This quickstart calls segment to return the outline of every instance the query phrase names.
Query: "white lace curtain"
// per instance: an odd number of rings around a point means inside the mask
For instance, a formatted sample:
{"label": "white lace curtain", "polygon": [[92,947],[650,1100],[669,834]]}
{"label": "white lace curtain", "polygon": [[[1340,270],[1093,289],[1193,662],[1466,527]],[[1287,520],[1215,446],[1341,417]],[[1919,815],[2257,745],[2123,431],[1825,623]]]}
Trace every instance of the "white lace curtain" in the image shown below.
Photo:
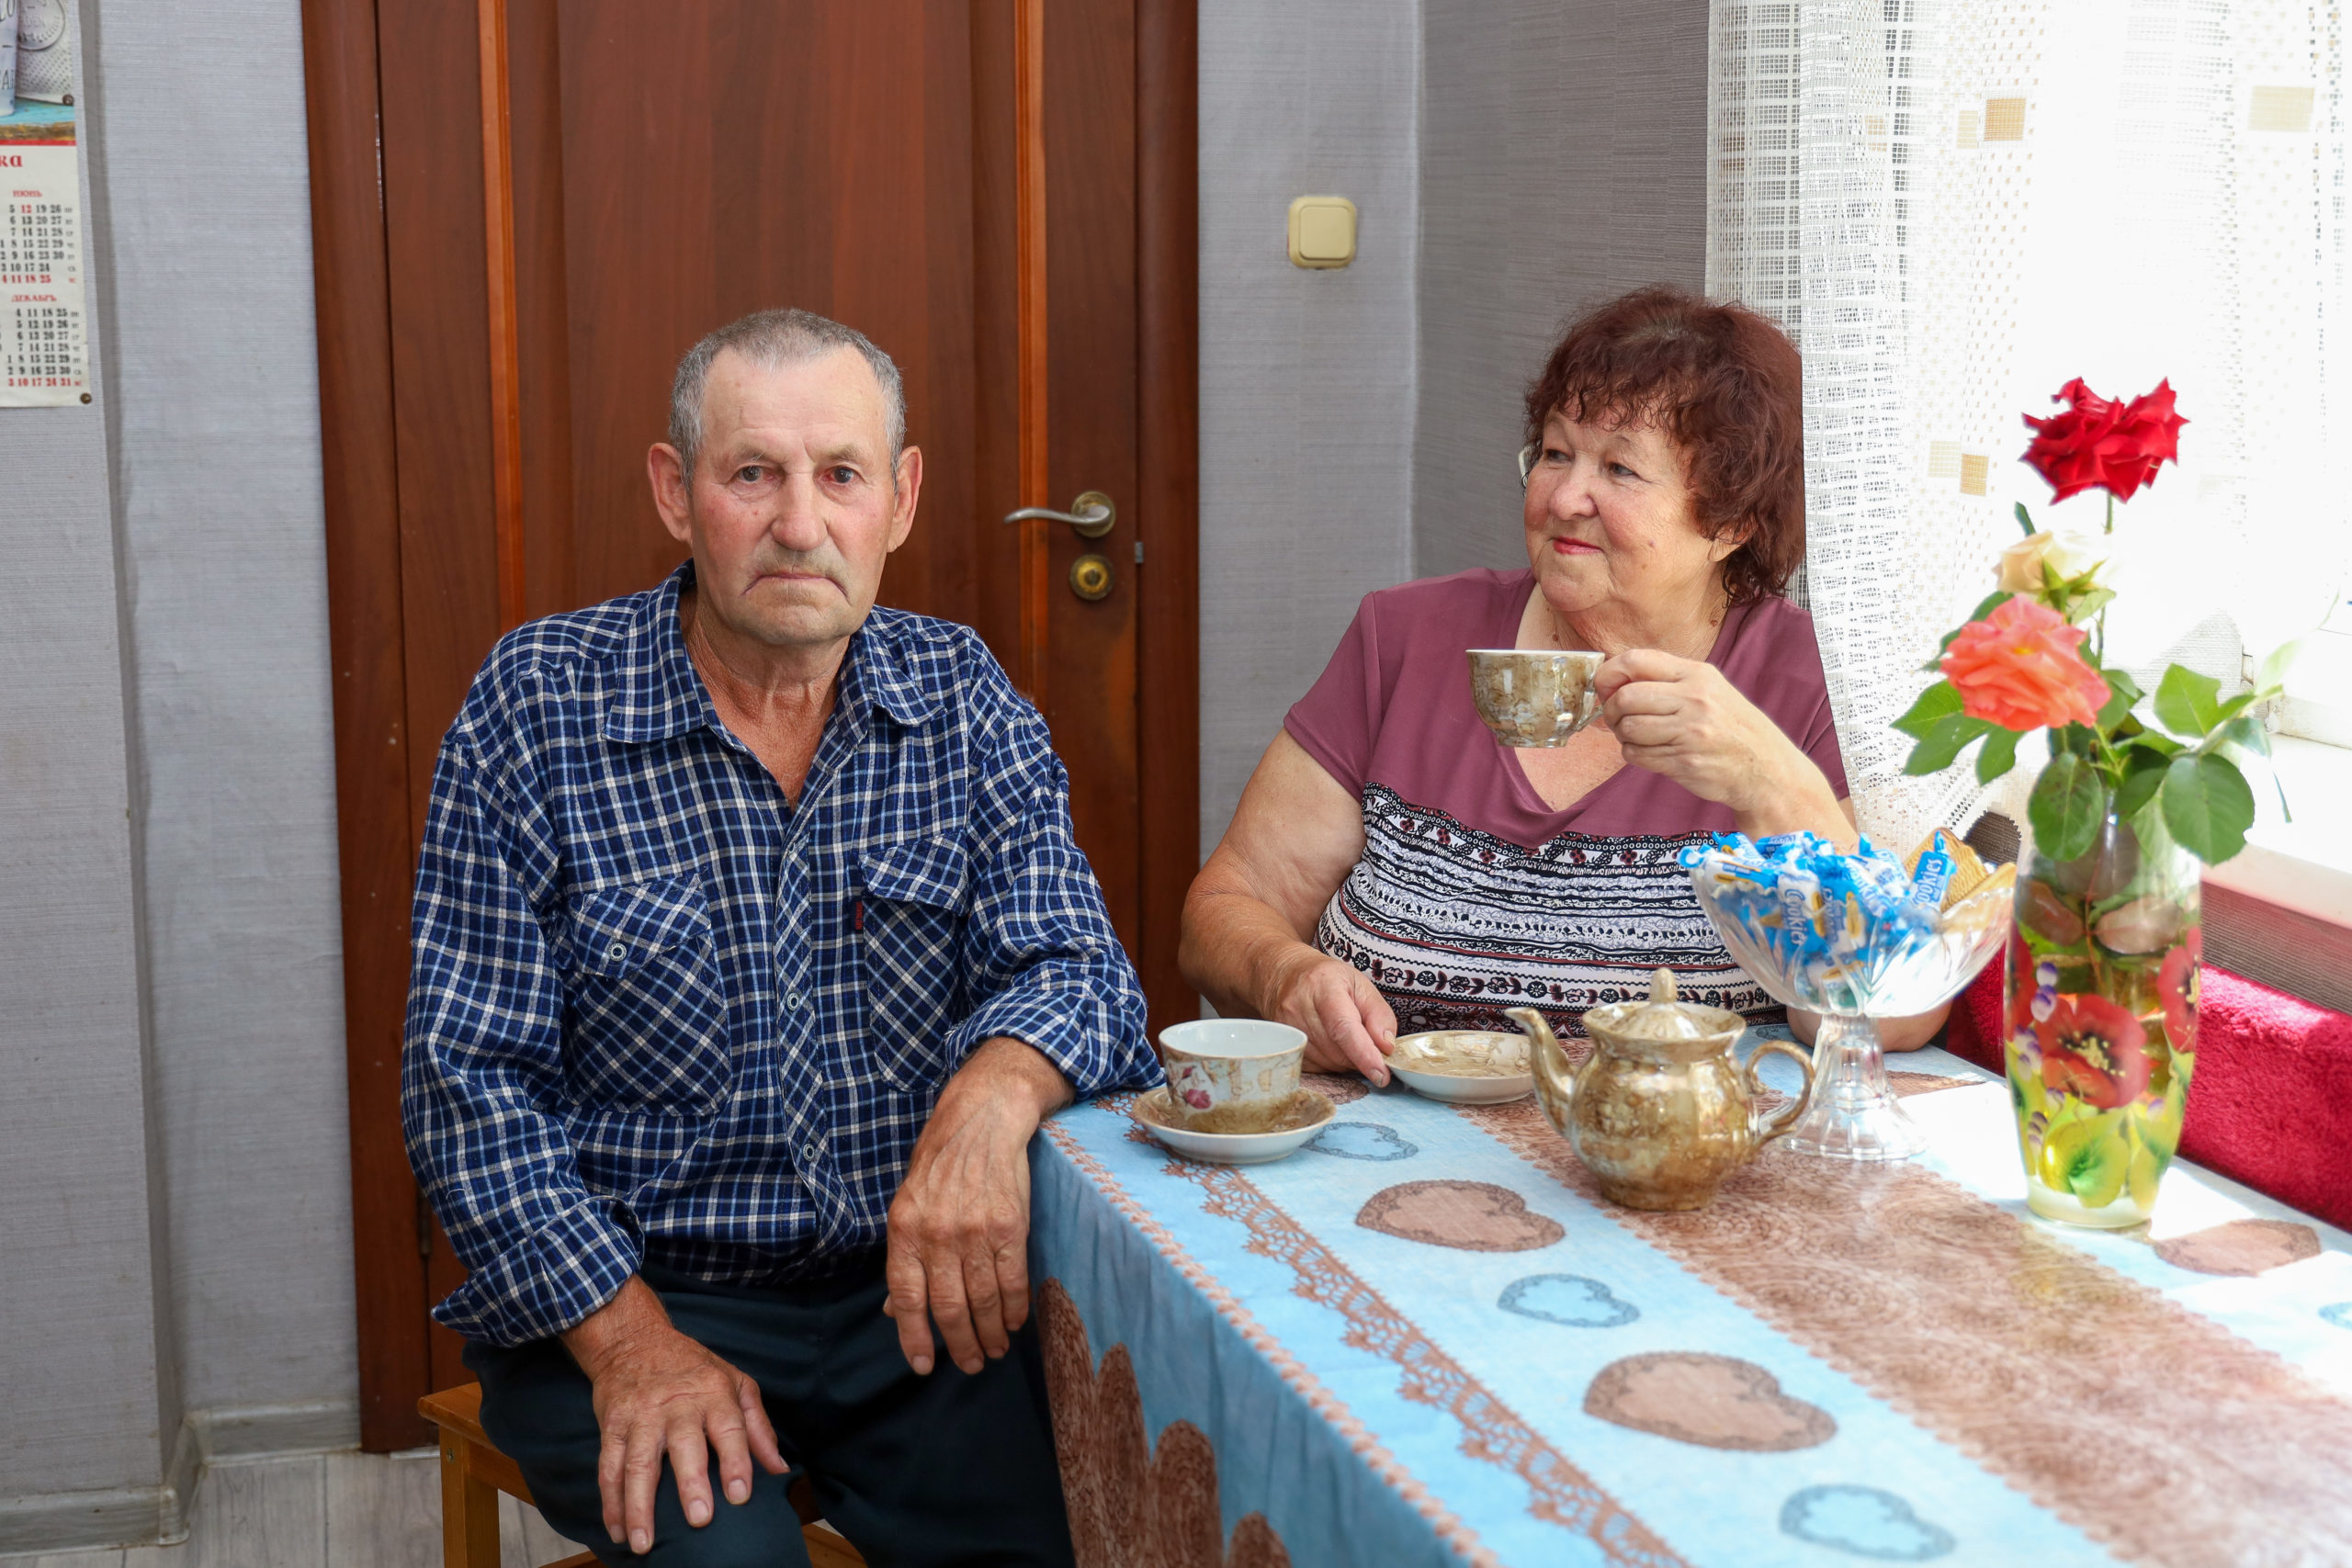
{"label": "white lace curtain", "polygon": [[2242,660],[2312,626],[2352,568],[2346,500],[2352,471],[2352,295],[2346,292],[2346,23],[2339,0],[1713,0],[1711,45],[1709,292],[1747,301],[1783,322],[1804,354],[1808,537],[1804,589],[1815,617],[1851,784],[1867,829],[1895,850],[1993,804],[2019,818],[2028,768],[1984,799],[1964,769],[1934,780],[1902,778],[1908,742],[1887,728],[1917,694],[1938,639],[1991,588],[1990,564],[2023,501],[2044,526],[2099,528],[2102,495],[2049,506],[2047,485],[2016,460],[2029,435],[2019,420],[2077,374],[2103,396],[2135,396],[2169,376],[2189,419],[2179,464],[2117,514],[2126,544],[2126,599],[2109,619],[2109,657],[2143,670],[2177,659],[2234,682]]}

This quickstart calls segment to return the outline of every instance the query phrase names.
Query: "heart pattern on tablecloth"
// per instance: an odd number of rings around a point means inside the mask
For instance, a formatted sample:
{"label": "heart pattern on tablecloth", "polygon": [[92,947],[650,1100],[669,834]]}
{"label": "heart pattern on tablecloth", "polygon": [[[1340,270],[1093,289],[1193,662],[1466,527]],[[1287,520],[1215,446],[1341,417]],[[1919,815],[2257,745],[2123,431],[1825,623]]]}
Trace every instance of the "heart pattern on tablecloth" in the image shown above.
{"label": "heart pattern on tablecloth", "polygon": [[1751,1452],[1778,1452],[1816,1447],[1837,1435],[1836,1420],[1826,1410],[1783,1393],[1773,1373],[1752,1362],[1709,1352],[1650,1352],[1621,1359],[1603,1368],[1589,1386],[1583,1407],[1587,1414],[1620,1426],[1699,1446]]}
{"label": "heart pattern on tablecloth", "polygon": [[2309,1224],[2280,1220],[2240,1219],[2154,1242],[2155,1253],[2168,1263],[2195,1272],[2231,1277],[2250,1277],[2318,1255],[2322,1249],[2316,1232]]}
{"label": "heart pattern on tablecloth", "polygon": [[1907,1499],[1878,1488],[1849,1484],[1809,1485],[1790,1496],[1780,1515],[1780,1529],[1796,1539],[1879,1562],[1927,1562],[1950,1554],[1956,1543],[1950,1530],[1918,1517]]}
{"label": "heart pattern on tablecloth", "polygon": [[1606,1284],[1591,1278],[1566,1274],[1539,1274],[1515,1280],[1503,1291],[1497,1303],[1502,1310],[1530,1318],[1578,1328],[1619,1327],[1640,1318],[1639,1308],[1616,1297]]}
{"label": "heart pattern on tablecloth", "polygon": [[1532,1250],[1554,1245],[1564,1237],[1565,1229],[1557,1221],[1528,1210],[1521,1194],[1493,1183],[1442,1179],[1403,1183],[1374,1193],[1361,1208],[1355,1221],[1360,1226],[1403,1239],[1472,1251],[1506,1252]]}
{"label": "heart pattern on tablecloth", "polygon": [[1037,1312],[1053,1426],[1078,1568],[1124,1568],[1148,1563],[1163,1568],[1291,1568],[1288,1551],[1261,1513],[1249,1513],[1236,1523],[1228,1548],[1222,1525],[1215,1450],[1205,1433],[1182,1418],[1165,1426],[1153,1452],[1129,1351],[1124,1344],[1112,1346],[1097,1370],[1083,1318],[1060,1280],[1048,1278],[1037,1291]]}
{"label": "heart pattern on tablecloth", "polygon": [[1316,1152],[1345,1159],[1386,1163],[1410,1158],[1419,1154],[1419,1146],[1398,1134],[1393,1128],[1382,1123],[1349,1121],[1332,1122],[1305,1146]]}

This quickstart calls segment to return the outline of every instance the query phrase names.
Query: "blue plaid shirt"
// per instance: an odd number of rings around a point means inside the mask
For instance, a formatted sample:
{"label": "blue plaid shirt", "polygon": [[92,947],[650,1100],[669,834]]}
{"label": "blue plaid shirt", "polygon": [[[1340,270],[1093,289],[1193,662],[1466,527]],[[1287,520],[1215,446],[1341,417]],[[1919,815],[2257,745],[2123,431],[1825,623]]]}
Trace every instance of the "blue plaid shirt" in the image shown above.
{"label": "blue plaid shirt", "polygon": [[887,1208],[944,1082],[980,1041],[1007,1034],[1038,1048],[1083,1096],[1157,1080],[1142,997],[1068,817],[1068,782],[1043,722],[968,628],[878,607],[852,639],[831,716],[797,807],[716,714],[684,647],[675,606],[690,564],[656,590],[521,626],[495,647],[441,747],[419,867],[403,1073],[403,1122],[412,1163],[470,1277],[435,1313],[468,1337],[511,1346],[559,1333],[607,1302],[645,1259],[712,1281],[790,1279],[883,1242]]}

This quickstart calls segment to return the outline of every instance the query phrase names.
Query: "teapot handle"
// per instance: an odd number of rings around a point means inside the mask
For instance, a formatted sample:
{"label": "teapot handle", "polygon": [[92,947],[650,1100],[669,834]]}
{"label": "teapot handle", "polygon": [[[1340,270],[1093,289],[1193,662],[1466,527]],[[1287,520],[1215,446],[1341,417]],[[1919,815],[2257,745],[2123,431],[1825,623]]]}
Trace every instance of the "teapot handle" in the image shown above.
{"label": "teapot handle", "polygon": [[1814,1087],[1814,1063],[1808,1054],[1785,1042],[1768,1040],[1759,1043],[1742,1067],[1742,1079],[1753,1096],[1765,1092],[1757,1074],[1762,1059],[1769,1053],[1780,1053],[1796,1060],[1803,1073],[1804,1086],[1793,1103],[1764,1125],[1758,1133],[1756,1147],[1759,1151],[1774,1140],[1789,1132],[1797,1119],[1807,1108]]}

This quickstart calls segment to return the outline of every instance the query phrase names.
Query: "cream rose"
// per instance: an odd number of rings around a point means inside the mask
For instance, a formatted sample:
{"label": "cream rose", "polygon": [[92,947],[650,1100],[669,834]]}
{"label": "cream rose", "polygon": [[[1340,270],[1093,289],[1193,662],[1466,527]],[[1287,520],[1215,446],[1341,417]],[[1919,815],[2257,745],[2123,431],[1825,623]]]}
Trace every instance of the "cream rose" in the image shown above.
{"label": "cream rose", "polygon": [[[2039,531],[2008,547],[2000,555],[1998,568],[1999,589],[2019,594],[2038,595],[2046,588],[2043,569],[2045,565],[2062,581],[2074,579],[2097,569],[2104,569],[2114,558],[2116,540],[2111,536],[2069,532]],[[2106,585],[2095,580],[2095,586]]]}

